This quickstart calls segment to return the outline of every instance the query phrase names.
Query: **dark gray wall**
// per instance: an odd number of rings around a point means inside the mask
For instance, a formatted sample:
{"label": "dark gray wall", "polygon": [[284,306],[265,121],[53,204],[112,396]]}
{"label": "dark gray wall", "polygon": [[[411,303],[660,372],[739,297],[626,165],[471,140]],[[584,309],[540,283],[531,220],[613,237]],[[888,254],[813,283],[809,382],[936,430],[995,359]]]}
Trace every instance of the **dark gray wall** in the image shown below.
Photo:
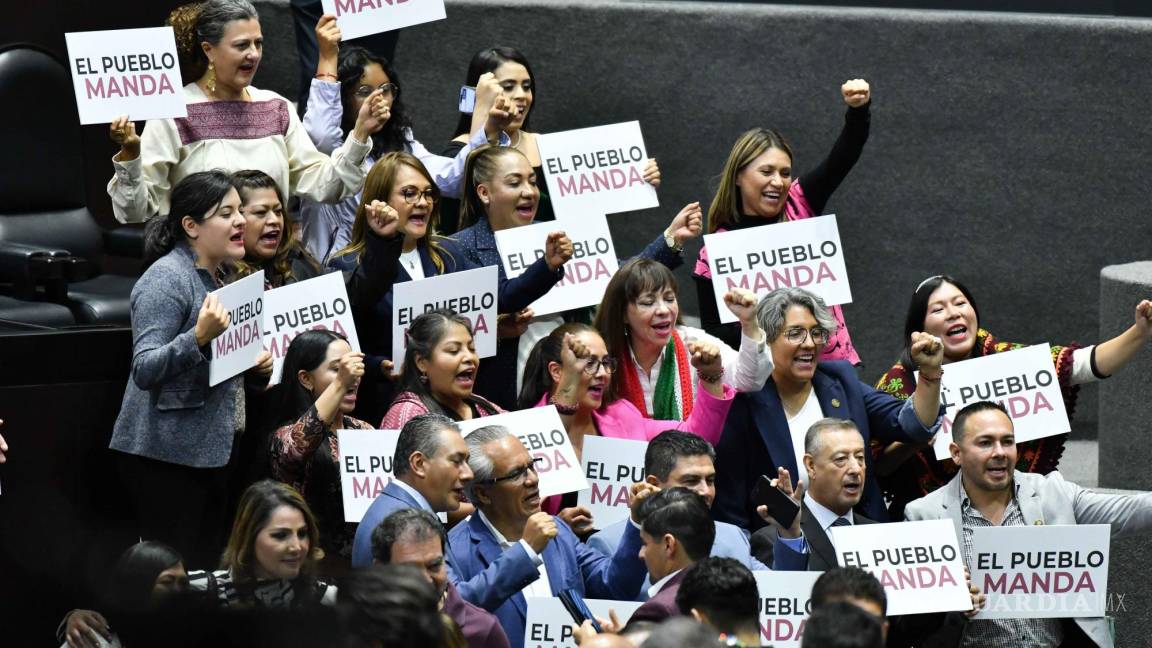
{"label": "dark gray wall", "polygon": [[[1146,118],[1152,101],[1147,55],[1152,20],[894,10],[836,9],[739,4],[523,0],[513,3],[478,0],[448,1],[448,20],[403,30],[396,58],[406,97],[417,119],[416,135],[433,150],[448,138],[455,121],[455,96],[472,53],[485,46],[507,44],[521,48],[532,62],[539,81],[533,128],[544,132],[638,119],[663,172],[662,208],[609,218],[621,249],[635,251],[689,201],[709,202],[714,180],[735,137],[754,125],[775,126],[792,140],[800,174],[826,154],[843,122],[839,83],[854,76],[868,78],[875,94],[872,136],[858,165],[828,208],[839,214],[855,301],[844,310],[871,381],[894,360],[909,294],[925,276],[947,271],[968,283],[979,300],[985,326],[1010,341],[1095,342],[1098,329],[1098,272],[1102,266],[1150,257],[1146,155],[1152,128]],[[1074,420],[1078,437],[1095,435],[1096,387],[1086,387]],[[695,312],[695,295],[686,268],[680,272],[687,311]],[[272,35],[273,5],[264,4],[266,34]],[[265,70],[258,83],[275,86]]]}

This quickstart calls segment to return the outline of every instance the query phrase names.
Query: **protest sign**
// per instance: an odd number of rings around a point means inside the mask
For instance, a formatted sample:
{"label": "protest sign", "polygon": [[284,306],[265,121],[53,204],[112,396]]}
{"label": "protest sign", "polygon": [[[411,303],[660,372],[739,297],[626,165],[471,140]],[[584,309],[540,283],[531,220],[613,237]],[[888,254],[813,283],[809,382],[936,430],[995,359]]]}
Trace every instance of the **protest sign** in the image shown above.
{"label": "protest sign", "polygon": [[210,386],[214,386],[254,366],[262,348],[262,320],[264,285],[264,274],[262,270],[210,293],[216,296],[220,303],[230,314],[229,327],[209,343],[211,350],[209,377]]}
{"label": "protest sign", "polygon": [[724,303],[724,294],[736,287],[752,290],[759,298],[781,287],[802,287],[821,297],[828,306],[849,303],[852,299],[835,214],[818,217],[704,235],[716,301],[722,323],[738,321]]}
{"label": "protest sign", "polygon": [[800,648],[803,630],[811,613],[811,589],[823,572],[754,571],[759,597],[758,606],[760,629],[764,645],[770,645],[776,648]]}
{"label": "protest sign", "polygon": [[1020,349],[948,364],[941,382],[941,402],[946,408],[934,445],[937,459],[946,459],[950,457],[949,447],[952,423],[960,409],[973,402],[988,400],[999,402],[1012,418],[1016,443],[1069,432],[1070,426],[1049,346],[1044,343]]}
{"label": "protest sign", "polygon": [[577,219],[571,219],[561,224],[550,222],[506,229],[496,233],[496,239],[506,276],[511,279],[521,275],[539,258],[544,256],[546,239],[550,232],[563,230],[573,243],[574,250],[572,258],[564,265],[564,278],[556,284],[542,297],[529,305],[537,316],[557,313],[575,308],[599,304],[609,281],[618,268],[618,261],[605,215],[593,215]]}
{"label": "protest sign", "polygon": [[81,124],[109,123],[121,115],[127,115],[134,120],[160,119],[186,116],[186,104],[183,92],[174,34],[171,27],[148,28],[65,33],[67,51]]}
{"label": "protest sign", "polygon": [[290,284],[266,292],[264,298],[264,315],[263,320],[264,348],[272,354],[275,363],[270,384],[279,384],[284,357],[292,340],[304,331],[316,329],[335,331],[346,336],[353,351],[360,350],[349,301],[342,273],[334,272],[307,280]]}
{"label": "protest sign", "polygon": [[[575,648],[576,644],[572,637],[573,628],[577,625],[558,597],[532,597],[525,597],[527,608],[524,641],[524,648]],[[614,610],[619,620],[624,624],[643,603],[632,601],[625,601],[594,599],[584,599],[593,616],[608,620],[610,610]]]}
{"label": "protest sign", "polygon": [[635,483],[644,481],[645,476],[644,461],[648,443],[644,441],[588,436],[583,439],[582,462],[585,476],[591,488],[578,492],[578,505],[587,507],[591,513],[597,528],[602,529],[630,516],[629,497],[631,486]]}
{"label": "protest sign", "polygon": [[623,212],[659,206],[655,188],[642,178],[648,158],[638,120],[624,123],[537,135],[538,148],[547,180],[551,202],[558,220],[579,219],[587,216]]}
{"label": "protest sign", "polygon": [[462,421],[457,424],[465,437],[478,428],[494,425],[503,426],[520,439],[530,455],[541,460],[537,466],[540,496],[543,497],[587,489],[589,486],[562,421],[554,406],[532,408],[498,415]]}
{"label": "protest sign", "polygon": [[971,600],[965,578],[963,558],[953,523],[949,519],[885,524],[871,524],[834,527],[829,529],[840,567],[856,566],[870,572],[880,581],[888,597],[888,616],[934,612],[971,610]]}
{"label": "protest sign", "polygon": [[974,586],[986,595],[986,604],[976,617],[980,619],[1027,618],[1104,617],[1106,609],[1111,526],[1107,525],[1035,525],[1026,519],[1027,526],[973,528],[971,576]]}
{"label": "protest sign", "polygon": [[345,41],[367,35],[395,30],[401,28],[446,18],[444,0],[322,0],[323,13],[335,15],[341,34],[341,38]]}
{"label": "protest sign", "polygon": [[393,288],[393,324],[392,359],[398,370],[403,362],[407,329],[420,314],[437,309],[448,309],[466,318],[471,322],[476,352],[482,358],[496,355],[496,328],[498,285],[498,269],[495,265],[486,267],[395,284]]}
{"label": "protest sign", "polygon": [[338,430],[338,450],[344,514],[347,522],[358,523],[376,497],[388,484],[393,473],[393,460],[399,434],[398,430],[355,430]]}

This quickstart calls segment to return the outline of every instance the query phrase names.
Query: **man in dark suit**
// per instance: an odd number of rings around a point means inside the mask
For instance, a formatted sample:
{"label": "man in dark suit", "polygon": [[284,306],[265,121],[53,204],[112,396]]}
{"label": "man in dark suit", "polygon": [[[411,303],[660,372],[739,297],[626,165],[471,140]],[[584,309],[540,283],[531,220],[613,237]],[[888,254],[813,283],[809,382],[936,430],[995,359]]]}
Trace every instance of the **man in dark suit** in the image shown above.
{"label": "man in dark suit", "polygon": [[508,648],[509,641],[495,616],[462,599],[455,587],[449,582],[445,559],[446,535],[443,526],[435,515],[419,509],[403,509],[392,514],[376,527],[372,534],[372,550],[375,564],[409,564],[420,568],[432,583],[441,599],[441,609],[461,630],[470,648]]}
{"label": "man in dark suit", "polygon": [[[794,543],[782,543],[779,550],[790,551],[807,556],[807,571],[826,571],[838,565],[828,531],[831,527],[875,523],[852,509],[859,503],[864,491],[867,449],[862,436],[851,420],[824,418],[812,425],[806,433],[804,461],[808,484],[799,516],[799,529],[804,533],[799,552],[793,549]],[[772,564],[777,536],[788,537],[788,532],[778,532],[779,524],[769,517],[764,518],[771,524],[752,535],[753,552],[763,563]],[[799,561],[803,565],[803,558],[796,556]],[[786,479],[787,470],[781,473]],[[794,563],[798,560],[790,560],[786,563]]]}
{"label": "man in dark suit", "polygon": [[393,461],[393,478],[368,509],[357,528],[354,540],[352,560],[353,567],[364,568],[372,563],[371,537],[376,526],[391,514],[401,509],[416,508],[435,513],[458,510],[464,497],[464,488],[472,479],[472,472],[468,464],[468,448],[455,423],[443,415],[429,413],[414,417],[406,423],[400,432]]}
{"label": "man in dark suit", "polygon": [[[489,426],[473,431],[466,439],[475,478],[469,486],[469,496],[478,511],[467,521],[449,531],[449,574],[464,599],[496,614],[513,648],[523,647],[527,612],[527,596],[557,596],[562,590],[573,589],[584,597],[623,600],[634,600],[646,575],[646,566],[639,556],[641,542],[637,525],[629,525],[617,551],[611,557],[588,547],[558,518],[542,512],[536,462],[518,438],[502,426]],[[636,520],[638,507],[648,495],[659,490],[643,482],[632,487],[632,518]]]}
{"label": "man in dark suit", "polygon": [[640,552],[654,583],[648,590],[649,600],[634,612],[629,622],[644,621],[660,622],[669,617],[680,615],[676,601],[676,595],[686,569],[709,555],[715,536],[715,525],[711,519],[708,504],[700,495],[685,488],[677,487],[662,491],[648,498],[640,508],[642,548]]}

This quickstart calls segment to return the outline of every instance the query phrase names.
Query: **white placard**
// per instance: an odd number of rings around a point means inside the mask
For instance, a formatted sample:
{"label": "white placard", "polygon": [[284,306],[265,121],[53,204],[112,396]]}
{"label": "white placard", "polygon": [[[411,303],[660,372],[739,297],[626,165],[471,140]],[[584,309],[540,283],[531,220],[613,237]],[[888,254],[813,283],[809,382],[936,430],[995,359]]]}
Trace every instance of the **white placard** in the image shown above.
{"label": "white placard", "polygon": [[66,33],[65,37],[79,115],[81,124],[109,123],[118,116],[127,115],[134,121],[187,116],[173,29],[169,27],[147,28]]}
{"label": "white placard", "polygon": [[446,18],[444,0],[321,0],[324,13],[336,16],[342,40],[348,40],[372,34],[390,31],[414,25]]}
{"label": "white placard", "polygon": [[557,313],[584,306],[598,305],[611,278],[618,268],[618,261],[605,215],[594,215],[566,221],[562,224],[548,222],[502,230],[495,234],[506,276],[511,279],[521,275],[539,258],[544,256],[546,239],[550,232],[563,230],[574,244],[574,256],[564,265],[564,278],[550,289],[545,295],[530,305],[536,316]]}
{"label": "white placard", "polygon": [[210,386],[214,386],[254,366],[262,348],[262,318],[264,287],[264,272],[262,270],[210,293],[217,296],[220,303],[230,314],[230,323],[226,330],[210,342],[211,356],[209,371]]}
{"label": "white placard", "polygon": [[393,326],[392,359],[399,371],[403,363],[407,329],[420,314],[437,309],[449,309],[471,321],[476,351],[481,358],[497,355],[496,327],[498,288],[498,269],[495,265],[486,267],[395,284],[393,288]]}
{"label": "white placard", "polygon": [[399,434],[398,430],[355,430],[338,430],[339,463],[342,495],[345,518],[346,522],[359,523],[370,505],[391,480],[395,451]]}
{"label": "white placard", "polygon": [[558,220],[578,219],[591,215],[610,214],[659,206],[655,188],[642,179],[648,159],[639,122],[633,121],[610,125],[537,135],[538,147],[547,181],[551,202]]}
{"label": "white placard", "polygon": [[1104,617],[1106,609],[1111,526],[1107,525],[1033,525],[1026,520],[1027,526],[973,528],[973,562],[970,566],[973,585],[987,596],[985,605],[975,619],[1018,618]]}
{"label": "white placard", "polygon": [[582,450],[582,462],[585,476],[591,488],[578,492],[578,505],[589,508],[597,529],[602,529],[630,516],[629,495],[632,484],[644,481],[645,475],[644,461],[648,442],[595,436],[585,436]]}
{"label": "white placard", "polygon": [[304,331],[316,329],[332,330],[346,336],[353,351],[359,352],[360,348],[342,272],[335,272],[292,284],[265,292],[263,327],[264,348],[272,353],[275,362],[270,384],[274,385],[279,383],[285,355],[292,340]]}
{"label": "white placard", "polygon": [[856,566],[870,572],[881,582],[888,598],[888,616],[935,612],[971,610],[971,599],[965,579],[963,557],[952,520],[929,520],[925,521],[844,526],[829,529],[840,566]]}
{"label": "white placard", "polygon": [[760,628],[763,644],[781,648],[800,648],[803,630],[811,613],[811,591],[816,580],[821,576],[823,572],[793,571],[753,571],[759,595],[758,607]]}
{"label": "white placard", "polygon": [[[558,597],[525,597],[527,607],[524,642],[525,648],[575,648],[576,644],[572,637],[575,622]],[[635,601],[625,601],[594,599],[584,599],[585,603],[594,616],[608,620],[610,610],[614,610],[619,620],[624,623],[643,604]]]}
{"label": "white placard", "polygon": [[465,437],[478,428],[494,425],[502,425],[518,437],[532,456],[543,460],[538,467],[540,496],[544,497],[587,489],[589,486],[561,419],[554,406],[549,405],[459,422],[458,426]]}
{"label": "white placard", "polygon": [[1070,426],[1049,346],[1045,343],[1024,348],[948,364],[941,382],[941,399],[946,408],[939,431],[934,442],[936,457],[941,460],[950,458],[949,445],[952,439],[952,423],[960,409],[973,402],[988,400],[999,402],[1005,407],[1013,421],[1015,443],[1019,443],[1069,432]]}
{"label": "white placard", "polygon": [[817,294],[830,306],[852,302],[852,298],[835,214],[818,217],[704,235],[717,305],[722,323],[738,321],[723,302],[724,295],[734,287],[749,289],[760,298],[778,288],[791,287],[803,288]]}

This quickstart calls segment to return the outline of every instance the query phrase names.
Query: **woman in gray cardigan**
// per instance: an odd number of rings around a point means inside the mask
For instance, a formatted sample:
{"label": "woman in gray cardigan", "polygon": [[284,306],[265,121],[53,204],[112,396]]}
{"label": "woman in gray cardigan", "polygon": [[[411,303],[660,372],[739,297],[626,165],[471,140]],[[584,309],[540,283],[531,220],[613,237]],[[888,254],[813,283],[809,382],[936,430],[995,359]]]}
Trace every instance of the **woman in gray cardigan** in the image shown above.
{"label": "woman in gray cardigan", "polygon": [[133,502],[141,538],[172,544],[194,564],[214,564],[218,557],[227,521],[226,502],[227,469],[234,439],[244,426],[244,380],[264,385],[272,369],[271,355],[264,351],[252,371],[209,387],[210,342],[226,330],[230,315],[210,292],[222,286],[222,264],[244,257],[244,223],[239,196],[228,173],[211,171],[189,175],[173,188],[170,214],[148,221],[145,241],[150,258],[159,257],[138,280],[131,294],[133,338],[132,370],[110,445],[118,454],[119,470]]}

